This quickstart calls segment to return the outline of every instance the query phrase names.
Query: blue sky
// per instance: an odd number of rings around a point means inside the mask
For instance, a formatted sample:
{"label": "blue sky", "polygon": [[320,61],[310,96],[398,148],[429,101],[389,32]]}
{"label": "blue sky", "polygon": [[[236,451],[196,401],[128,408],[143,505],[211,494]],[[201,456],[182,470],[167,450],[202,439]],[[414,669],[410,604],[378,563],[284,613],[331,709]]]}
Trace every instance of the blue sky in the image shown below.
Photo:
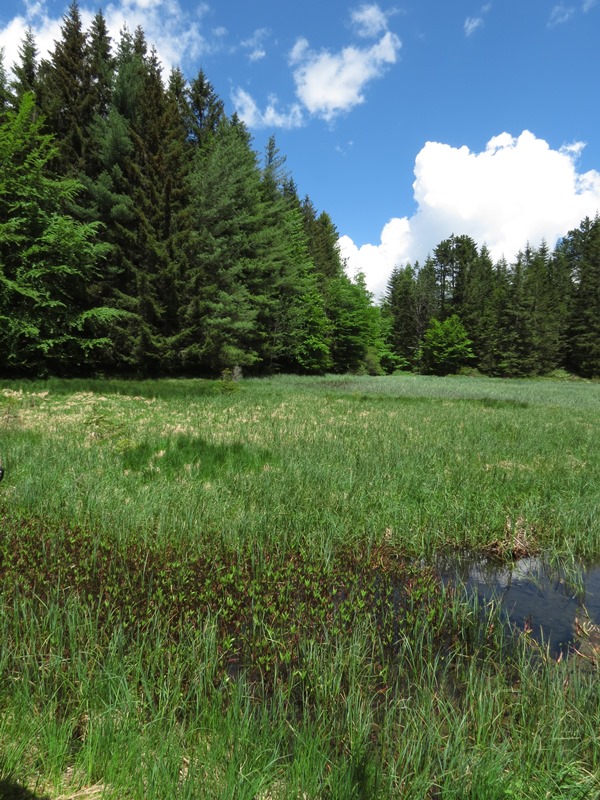
{"label": "blue sky", "polygon": [[[335,0],[303,0],[302,4],[275,0],[192,2],[188,0],[120,0],[101,6],[116,40],[122,26],[143,26],[149,42],[155,44],[166,70],[178,63],[190,79],[202,67],[230,112],[236,110],[249,126],[259,153],[273,132],[301,194],[308,194],[318,209],[328,211],[339,231],[341,248],[350,272],[363,271],[373,292],[381,292],[394,265],[425,258],[440,240],[452,234],[470,234],[480,245],[486,243],[494,256],[510,259],[528,242],[537,246],[543,238],[552,246],[560,236],[600,210],[600,109],[597,101],[600,72],[600,0],[453,0],[401,0],[392,4]],[[54,0],[4,0],[0,14],[0,43],[10,68],[27,24],[33,26],[42,56],[54,44],[67,3]],[[100,5],[79,0],[85,24]]]}

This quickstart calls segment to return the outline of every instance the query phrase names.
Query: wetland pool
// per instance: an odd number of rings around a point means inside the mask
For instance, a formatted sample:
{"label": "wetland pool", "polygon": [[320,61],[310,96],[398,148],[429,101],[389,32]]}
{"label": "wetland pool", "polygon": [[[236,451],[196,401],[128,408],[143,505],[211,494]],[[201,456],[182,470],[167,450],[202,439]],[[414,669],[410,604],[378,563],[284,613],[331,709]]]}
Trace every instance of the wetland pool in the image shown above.
{"label": "wetland pool", "polygon": [[[480,605],[498,603],[511,625],[522,631],[527,631],[536,641],[545,643],[554,657],[565,655],[577,647],[582,638],[600,642],[600,564],[575,563],[567,569],[552,565],[540,557],[525,557],[506,565],[487,558],[462,556],[440,559],[437,567],[445,583],[457,586],[463,585],[471,596],[476,596]],[[591,632],[587,636],[582,629]]]}

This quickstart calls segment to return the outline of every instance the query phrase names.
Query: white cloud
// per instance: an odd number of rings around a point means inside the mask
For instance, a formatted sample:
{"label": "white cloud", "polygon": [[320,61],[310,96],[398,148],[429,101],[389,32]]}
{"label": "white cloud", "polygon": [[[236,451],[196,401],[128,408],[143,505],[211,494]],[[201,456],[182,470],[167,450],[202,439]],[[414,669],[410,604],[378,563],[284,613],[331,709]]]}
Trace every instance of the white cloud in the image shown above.
{"label": "white cloud", "polygon": [[346,258],[350,275],[364,271],[369,289],[379,296],[385,289],[387,280],[394,266],[418,260],[422,262],[438,243],[452,234],[468,234],[480,245],[487,244],[494,260],[505,256],[509,261],[529,242],[536,247],[544,238],[551,248],[560,236],[577,226],[586,215],[592,217],[600,211],[600,172],[594,170],[578,173],[577,159],[584,145],[577,142],[554,151],[544,140],[525,130],[518,138],[505,132],[491,139],[482,152],[472,152],[466,147],[456,148],[438,142],[427,142],[416,157],[414,191],[418,209],[412,217],[393,218],[383,227],[380,244],[357,246],[347,235],[340,238],[341,254]]}
{"label": "white cloud", "polygon": [[[381,76],[391,64],[396,62],[401,45],[399,38],[387,29],[387,17],[377,4],[367,3],[351,12],[351,21],[358,35],[364,38],[382,36],[373,45],[361,47],[349,46],[336,53],[323,49],[319,51],[312,50],[306,38],[302,37],[297,39],[288,56],[299,102],[291,104],[285,112],[278,110],[276,97],[271,96],[265,112],[261,112],[257,104],[250,94],[239,87],[231,93],[237,112],[250,128],[271,126],[291,128],[304,124],[304,111],[330,122],[338,115],[365,101],[365,88],[370,81]],[[248,45],[254,40],[249,40],[243,45]],[[263,30],[256,31],[264,35]]]}
{"label": "white cloud", "polygon": [[401,43],[396,35],[388,30],[378,42],[368,48],[346,47],[341,52],[333,54],[326,50],[318,51],[311,50],[306,39],[298,39],[290,54],[290,64],[295,67],[294,74],[297,96],[309,112],[329,121],[342,112],[348,111],[365,100],[364,91],[367,84],[375,78],[380,77],[388,66],[396,62]]}
{"label": "white cloud", "polygon": [[236,112],[242,121],[250,128],[261,128],[270,127],[291,129],[303,126],[303,117],[301,108],[298,104],[294,104],[285,112],[278,111],[277,101],[274,96],[269,97],[269,101],[265,110],[261,112],[253,97],[241,87],[236,87],[230,95]]}
{"label": "white cloud", "polygon": [[484,25],[484,16],[488,14],[492,7],[492,3],[490,2],[482,6],[480,11],[480,15],[476,17],[469,17],[465,19],[464,28],[465,34],[468,38],[475,33],[480,28]]}
{"label": "white cloud", "polygon": [[241,42],[241,46],[248,51],[248,57],[250,61],[256,61],[260,60],[266,56],[266,51],[264,48],[264,40],[270,35],[270,31],[266,28],[260,28],[255,31],[251,37]]}
{"label": "white cloud", "polygon": [[575,13],[576,10],[574,6],[568,6],[562,3],[559,3],[552,8],[548,24],[550,27],[568,22]]}
{"label": "white cloud", "polygon": [[[166,71],[173,66],[195,60],[202,54],[214,49],[216,45],[204,37],[201,28],[202,17],[209,8],[204,2],[197,5],[193,13],[184,11],[178,0],[121,0],[121,2],[111,3],[104,7],[104,14],[115,48],[120,38],[120,32],[125,28],[134,31],[139,25],[143,29],[149,46],[154,45]],[[49,16],[46,3],[41,0],[25,0],[25,15],[13,18],[4,29],[0,30],[0,45],[5,51],[5,64],[8,69],[19,60],[18,51],[27,27],[31,26],[35,37],[40,59],[45,58],[53,51],[56,41],[61,38],[62,15],[57,19]],[[97,5],[86,6],[82,1],[79,8],[84,28],[88,29],[97,10]]]}
{"label": "white cloud", "polygon": [[589,12],[596,4],[598,0],[584,0],[584,1],[582,5],[582,11],[585,13]]}
{"label": "white cloud", "polygon": [[474,32],[484,24],[483,18],[481,17],[473,18],[475,17],[470,17],[465,20],[464,26],[465,34],[467,37],[471,36]]}
{"label": "white cloud", "polygon": [[387,17],[377,4],[364,4],[357,9],[351,12],[351,20],[359,36],[367,38],[373,38],[387,30]]}

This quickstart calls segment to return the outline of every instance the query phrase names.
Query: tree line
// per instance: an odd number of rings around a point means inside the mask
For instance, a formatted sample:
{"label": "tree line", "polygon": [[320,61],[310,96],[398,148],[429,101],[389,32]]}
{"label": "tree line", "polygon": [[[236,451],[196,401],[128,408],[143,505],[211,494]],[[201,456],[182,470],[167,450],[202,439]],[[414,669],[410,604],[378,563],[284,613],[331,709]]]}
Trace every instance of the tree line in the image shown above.
{"label": "tree line", "polygon": [[445,373],[469,364],[493,375],[540,374],[562,366],[584,375],[600,375],[600,221],[586,220],[551,252],[527,247],[514,264],[496,263],[467,236],[454,236],[439,245],[427,262],[394,269],[384,301],[375,305],[362,276],[352,280],[346,275],[337,244],[338,233],[328,213],[317,211],[309,197],[301,198],[273,136],[260,157],[242,120],[225,114],[224,105],[202,69],[190,82],[177,67],[165,79],[155,50],[147,45],[143,29],[123,30],[114,44],[101,11],[85,31],[76,1],[64,16],[60,37],[47,59],[39,59],[35,36],[28,29],[10,74],[0,57],[0,369],[4,375],[211,375],[238,366],[251,373],[389,372],[399,368]]}
{"label": "tree line", "polygon": [[543,241],[537,249],[527,245],[509,265],[504,258],[494,264],[486,247],[479,248],[468,235],[453,235],[439,244],[423,264],[408,265],[393,269],[382,308],[388,324],[390,347],[405,368],[418,368],[426,372],[451,372],[468,365],[490,375],[512,377],[547,374],[559,368],[587,377],[600,376],[600,217],[593,219],[587,218],[559,241],[552,253]]}

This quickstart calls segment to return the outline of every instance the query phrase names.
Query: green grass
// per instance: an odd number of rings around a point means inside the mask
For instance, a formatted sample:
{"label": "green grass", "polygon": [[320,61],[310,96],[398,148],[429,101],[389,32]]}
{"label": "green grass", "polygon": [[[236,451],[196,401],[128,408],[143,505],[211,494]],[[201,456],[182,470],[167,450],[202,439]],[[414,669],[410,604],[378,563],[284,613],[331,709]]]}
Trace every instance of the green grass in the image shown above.
{"label": "green grass", "polygon": [[10,505],[74,523],[84,523],[117,537],[142,536],[203,549],[205,537],[217,537],[233,548],[255,541],[275,550],[305,546],[324,555],[340,544],[390,542],[403,552],[426,556],[447,545],[480,547],[503,538],[517,526],[541,546],[589,555],[598,554],[600,523],[600,430],[596,422],[600,401],[600,384],[582,383],[400,376],[387,378],[347,378],[246,380],[234,394],[220,394],[204,381],[177,382],[86,382],[87,391],[67,394],[69,382],[27,385],[21,395],[0,395],[1,447],[7,473],[1,494]]}
{"label": "green grass", "polygon": [[480,378],[429,378],[404,375],[385,378],[338,377],[244,380],[232,387],[209,381],[96,381],[0,382],[0,457],[7,471],[0,487],[0,637],[0,796],[47,797],[190,798],[532,798],[588,798],[600,796],[600,703],[595,665],[573,658],[556,663],[541,646],[505,631],[495,608],[480,609],[444,586],[423,562],[445,547],[499,548],[509,552],[514,541],[553,557],[600,556],[599,383],[561,381],[504,381]]}

